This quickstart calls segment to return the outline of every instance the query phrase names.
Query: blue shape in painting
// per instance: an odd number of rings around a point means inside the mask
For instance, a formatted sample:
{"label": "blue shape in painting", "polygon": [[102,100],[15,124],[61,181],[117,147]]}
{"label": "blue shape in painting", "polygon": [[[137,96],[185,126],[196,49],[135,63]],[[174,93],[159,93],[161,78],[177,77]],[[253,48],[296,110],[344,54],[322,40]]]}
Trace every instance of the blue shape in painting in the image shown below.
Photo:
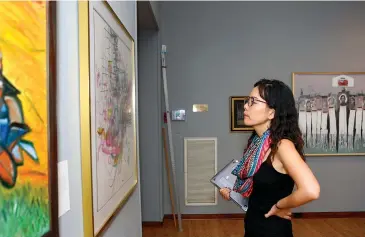
{"label": "blue shape in painting", "polygon": [[[30,156],[35,162],[39,161],[35,148],[32,142],[22,139],[26,134],[30,132],[30,128],[25,124],[23,122],[22,106],[20,101],[17,96],[20,92],[2,75],[2,71],[0,69],[0,161],[2,165],[0,172],[0,180],[3,185],[8,188],[14,187],[17,179],[17,166],[22,166],[24,161],[23,159],[22,152],[24,152]],[[7,99],[16,103],[11,106],[7,104]],[[14,114],[19,116],[14,119]],[[20,121],[18,122],[11,122],[13,121]],[[13,118],[10,118],[12,114]]]}

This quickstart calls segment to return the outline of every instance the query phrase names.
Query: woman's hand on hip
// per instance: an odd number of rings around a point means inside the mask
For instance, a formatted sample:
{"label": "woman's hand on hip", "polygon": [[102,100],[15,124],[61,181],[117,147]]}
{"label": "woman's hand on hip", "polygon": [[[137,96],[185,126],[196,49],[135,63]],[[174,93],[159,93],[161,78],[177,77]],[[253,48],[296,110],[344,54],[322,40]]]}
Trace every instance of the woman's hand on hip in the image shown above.
{"label": "woman's hand on hip", "polygon": [[278,216],[285,219],[291,220],[291,214],[292,216],[291,209],[281,209],[277,208],[276,204],[274,204],[268,213],[265,214],[266,219],[267,218],[274,215]]}
{"label": "woman's hand on hip", "polygon": [[221,188],[220,191],[220,193],[225,200],[230,200],[230,194],[231,190],[228,188]]}

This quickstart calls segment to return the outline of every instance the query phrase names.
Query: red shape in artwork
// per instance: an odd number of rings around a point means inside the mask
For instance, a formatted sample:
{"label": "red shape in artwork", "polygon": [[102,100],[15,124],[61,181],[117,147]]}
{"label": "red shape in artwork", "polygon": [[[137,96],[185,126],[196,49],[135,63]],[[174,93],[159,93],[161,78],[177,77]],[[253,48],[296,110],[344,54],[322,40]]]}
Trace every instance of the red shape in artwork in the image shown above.
{"label": "red shape in artwork", "polygon": [[339,80],[338,81],[338,86],[347,86],[348,84],[348,80],[346,79],[341,79]]}

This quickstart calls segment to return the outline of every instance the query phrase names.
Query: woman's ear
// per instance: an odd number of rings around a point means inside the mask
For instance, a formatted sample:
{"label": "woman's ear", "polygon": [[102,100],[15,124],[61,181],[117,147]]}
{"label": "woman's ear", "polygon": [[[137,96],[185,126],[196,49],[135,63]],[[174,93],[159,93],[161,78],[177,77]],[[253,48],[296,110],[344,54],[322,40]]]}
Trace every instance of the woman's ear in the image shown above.
{"label": "woman's ear", "polygon": [[275,116],[275,109],[270,109],[269,112],[269,119],[272,120]]}

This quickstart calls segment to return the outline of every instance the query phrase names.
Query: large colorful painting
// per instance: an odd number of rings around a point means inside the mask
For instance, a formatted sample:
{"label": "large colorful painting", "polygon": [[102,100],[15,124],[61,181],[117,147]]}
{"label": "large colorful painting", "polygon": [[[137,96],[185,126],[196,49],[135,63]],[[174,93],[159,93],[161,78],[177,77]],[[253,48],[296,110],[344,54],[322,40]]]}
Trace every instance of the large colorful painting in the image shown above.
{"label": "large colorful painting", "polygon": [[365,155],[365,105],[364,103],[365,73],[359,72],[329,73],[326,72],[312,73],[293,73],[293,91],[297,103],[300,127],[302,132],[305,143],[305,154],[311,156],[336,155]]}
{"label": "large colorful painting", "polygon": [[[85,219],[85,229],[90,230],[90,222],[92,222],[91,234],[85,232],[85,236],[91,236],[98,235],[129,196],[136,186],[137,178],[136,137],[135,106],[134,42],[107,2],[91,2],[87,3],[80,3],[80,17],[90,17],[87,24],[79,26],[89,30],[89,32],[80,32],[80,35],[88,35],[81,44],[90,43],[88,63],[82,63],[80,67],[88,67],[89,75],[83,76],[82,80],[89,80],[82,84],[82,105],[89,107],[88,111],[84,110],[82,114],[82,128],[90,138],[84,137],[82,143],[86,142],[91,145],[83,147],[83,162],[87,163],[83,168],[83,172],[91,174],[84,177],[83,184],[91,183],[91,193],[85,189],[84,197],[92,198],[84,201],[85,208],[92,208],[93,220]],[[85,62],[87,56],[82,55]],[[84,87],[88,84],[89,88]]]}
{"label": "large colorful painting", "polygon": [[25,236],[29,237],[52,236],[58,236],[57,191],[57,173],[55,168],[57,163],[55,109],[54,44],[55,4],[40,1],[10,2],[0,2],[0,141],[0,237],[14,237]]}

